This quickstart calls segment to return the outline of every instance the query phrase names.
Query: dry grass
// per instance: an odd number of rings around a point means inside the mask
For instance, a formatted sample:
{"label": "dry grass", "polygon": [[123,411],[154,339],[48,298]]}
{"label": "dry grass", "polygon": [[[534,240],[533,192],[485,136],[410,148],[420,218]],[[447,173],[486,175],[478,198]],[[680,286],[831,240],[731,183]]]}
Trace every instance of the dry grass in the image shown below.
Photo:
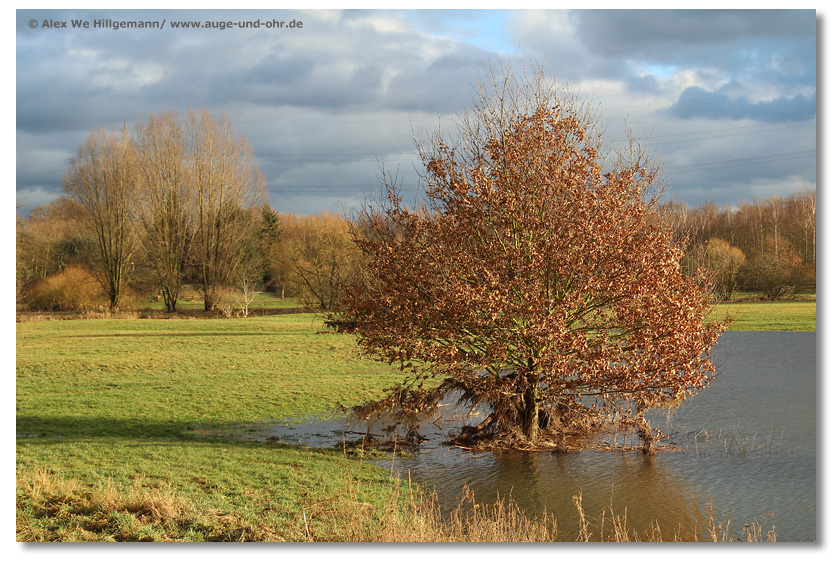
{"label": "dry grass", "polygon": [[424,495],[409,482],[394,492],[381,511],[374,511],[369,504],[363,504],[348,496],[327,503],[326,507],[313,505],[305,512],[306,536],[309,541],[350,542],[549,542],[558,540],[557,524],[554,518],[545,514],[539,519],[528,518],[513,500],[500,498],[495,504],[478,504],[470,490],[465,490],[458,506],[445,516],[435,495]]}
{"label": "dry grass", "polygon": [[[388,499],[381,508],[361,500],[363,483],[357,474],[351,476],[349,490],[325,500],[307,501],[298,506],[298,523],[306,540],[313,542],[540,542],[565,541],[588,542],[680,542],[679,533],[664,534],[656,522],[642,530],[628,528],[626,510],[622,515],[607,507],[592,523],[583,510],[581,492],[573,498],[579,521],[578,536],[560,536],[556,519],[545,511],[538,517],[530,517],[510,498],[501,498],[490,504],[479,504],[470,490],[465,489],[457,506],[449,512],[443,512],[435,495],[426,495],[408,481],[392,488]],[[17,541],[76,541],[284,541],[278,530],[251,524],[232,513],[221,513],[209,507],[201,507],[182,498],[174,489],[158,486],[146,487],[138,480],[129,490],[118,490],[108,482],[92,488],[44,470],[38,469],[18,477],[17,504]],[[719,523],[713,520],[700,536],[711,542],[775,542],[775,529],[765,533],[757,520],[735,531],[728,522]]]}
{"label": "dry grass", "polygon": [[[348,533],[336,536],[315,533],[307,528],[307,539],[311,541],[408,542],[536,542],[685,542],[677,531],[665,533],[656,522],[643,530],[630,528],[627,521],[627,510],[622,514],[615,513],[612,508],[607,508],[592,522],[584,512],[580,493],[573,498],[579,520],[578,536],[559,535],[557,519],[545,512],[538,517],[529,517],[512,498],[501,498],[491,504],[479,504],[470,490],[465,489],[459,504],[449,513],[444,515],[435,496],[424,496],[415,491],[410,483],[401,490],[401,496],[392,497],[383,513],[374,513],[368,504],[358,505],[354,502],[337,502],[329,506],[331,529],[337,527],[336,518]],[[709,542],[776,542],[774,529],[765,534],[761,524],[757,521],[746,524],[740,529],[733,529],[730,521],[721,524],[712,519],[702,534],[694,534]]]}
{"label": "dry grass", "polygon": [[210,508],[201,508],[183,499],[172,488],[144,487],[141,481],[136,481],[132,489],[121,491],[108,482],[93,488],[41,469],[36,469],[30,473],[18,477],[17,504],[17,540],[23,542],[96,542],[129,541],[133,542],[208,541],[264,541],[275,540],[275,535],[268,530],[245,524],[232,514],[222,514]]}
{"label": "dry grass", "polygon": [[734,427],[730,430],[720,428],[716,431],[710,432],[705,428],[695,433],[690,433],[678,441],[676,447],[680,450],[697,454],[701,456],[722,455],[776,454],[789,452],[789,447],[783,443],[783,431],[779,432],[774,427],[766,438],[759,438],[757,434],[744,434],[738,427]]}

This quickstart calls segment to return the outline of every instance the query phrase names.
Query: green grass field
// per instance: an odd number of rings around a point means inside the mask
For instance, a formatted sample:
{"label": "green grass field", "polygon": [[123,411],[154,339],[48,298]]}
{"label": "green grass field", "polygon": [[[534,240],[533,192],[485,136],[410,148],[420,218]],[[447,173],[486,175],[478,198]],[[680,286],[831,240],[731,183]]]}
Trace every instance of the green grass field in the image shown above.
{"label": "green grass field", "polygon": [[[261,292],[253,295],[249,307],[252,312],[283,310],[292,310],[303,308],[303,303],[297,298],[289,297],[282,299],[273,293]],[[200,294],[189,290],[177,303],[178,310],[185,312],[204,311],[204,303]],[[132,303],[134,308],[138,308],[164,311],[165,307],[161,300],[143,300]],[[227,300],[232,303],[237,302],[232,298]],[[238,296],[241,302],[243,297]]]}
{"label": "green grass field", "polygon": [[728,329],[738,331],[816,331],[816,301],[777,301],[775,302],[732,302],[718,305],[712,313],[712,319],[729,315],[734,319]]}
{"label": "green grass field", "polygon": [[[278,443],[199,438],[197,429],[214,429],[231,434],[239,424],[258,424],[330,412],[340,405],[351,406],[382,395],[384,389],[401,378],[396,370],[360,357],[353,336],[324,331],[320,315],[297,313],[229,319],[182,318],[160,319],[91,319],[21,322],[17,323],[17,540],[273,540],[361,540],[367,530],[348,529],[353,514],[368,511],[360,525],[387,520],[397,482],[385,470],[356,459],[357,454]],[[721,305],[736,318],[731,329],[815,330],[815,302],[743,303]]]}
{"label": "green grass field", "polygon": [[[42,469],[80,482],[83,489],[107,482],[125,494],[137,486],[172,490],[191,505],[234,515],[234,529],[190,525],[162,536],[158,529],[132,521],[128,539],[207,540],[249,528],[248,535],[274,540],[304,540],[307,530],[303,515],[313,516],[320,505],[341,496],[357,477],[364,481],[365,501],[381,510],[390,491],[389,475],[377,467],[349,458],[339,451],[326,451],[271,442],[258,443],[195,438],[193,428],[226,428],[241,422],[262,422],[329,412],[340,404],[349,406],[381,395],[381,390],[399,378],[390,368],[357,357],[353,337],[321,332],[321,319],[309,313],[240,319],[216,320],[76,320],[17,323],[17,449],[18,489]],[[48,507],[23,494],[28,500],[18,504],[18,540],[99,540],[124,538],[124,524],[111,533],[100,531],[88,514],[68,513],[42,517]],[[324,536],[337,537],[339,532],[314,518],[307,524],[321,525]]]}

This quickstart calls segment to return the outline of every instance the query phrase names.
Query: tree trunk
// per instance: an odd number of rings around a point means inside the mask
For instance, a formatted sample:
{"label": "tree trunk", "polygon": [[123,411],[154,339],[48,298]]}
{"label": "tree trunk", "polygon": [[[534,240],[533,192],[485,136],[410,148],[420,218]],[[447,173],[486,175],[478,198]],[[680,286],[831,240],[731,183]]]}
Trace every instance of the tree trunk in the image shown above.
{"label": "tree trunk", "polygon": [[214,295],[207,293],[209,292],[204,292],[204,310],[208,312],[208,311],[212,311],[216,308],[216,304]]}
{"label": "tree trunk", "polygon": [[655,443],[655,437],[651,427],[647,420],[645,419],[644,414],[641,410],[638,410],[634,425],[635,426],[637,435],[642,442],[642,452],[646,455],[653,455],[655,452],[654,441]]}
{"label": "tree trunk", "polygon": [[166,313],[175,313],[176,311],[177,298],[173,296],[172,291],[168,290],[170,289],[163,288],[162,292],[163,296],[163,301],[166,307]]}
{"label": "tree trunk", "polygon": [[119,301],[120,296],[117,289],[113,288],[109,291],[109,308],[110,312],[114,312],[118,309]]}
{"label": "tree trunk", "polygon": [[532,442],[536,441],[538,436],[539,420],[539,415],[537,399],[537,385],[532,384],[524,391],[523,400],[523,434]]}

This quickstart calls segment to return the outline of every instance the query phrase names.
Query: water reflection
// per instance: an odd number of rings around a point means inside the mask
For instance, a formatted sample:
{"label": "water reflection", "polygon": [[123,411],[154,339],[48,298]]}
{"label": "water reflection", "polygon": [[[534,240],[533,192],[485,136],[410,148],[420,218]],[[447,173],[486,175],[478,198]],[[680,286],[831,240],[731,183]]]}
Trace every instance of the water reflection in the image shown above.
{"label": "water reflection", "polygon": [[[585,513],[596,518],[607,508],[627,518],[628,527],[643,532],[656,521],[668,541],[676,531],[684,540],[704,539],[710,516],[723,523],[728,519],[739,533],[746,522],[762,521],[765,533],[774,522],[778,541],[815,541],[816,512],[815,333],[730,332],[723,335],[714,356],[722,366],[717,380],[668,419],[655,415],[653,422],[668,432],[678,432],[682,450],[648,457],[632,452],[597,452],[545,453],[511,452],[471,454],[441,447],[427,448],[413,458],[397,460],[395,468],[422,484],[434,487],[445,506],[455,506],[465,485],[483,502],[510,495],[530,515],[551,511],[559,522],[559,536],[572,541],[578,534],[578,516],[572,498],[580,492]],[[681,437],[710,434],[710,438],[695,447]]]}
{"label": "water reflection", "polygon": [[398,460],[400,474],[409,472],[411,477],[434,488],[444,506],[449,510],[458,504],[465,489],[470,489],[481,504],[511,497],[529,515],[554,514],[558,522],[559,536],[566,540],[574,540],[579,531],[578,512],[574,504],[574,496],[581,494],[581,505],[592,527],[598,528],[603,514],[608,520],[614,513],[627,519],[628,527],[643,533],[656,521],[666,533],[676,533],[685,540],[694,540],[694,528],[704,529],[709,517],[700,509],[702,503],[693,489],[678,478],[674,471],[656,459],[631,452],[594,452],[568,453],[514,452],[457,454],[450,450],[441,453],[435,450],[416,459]]}

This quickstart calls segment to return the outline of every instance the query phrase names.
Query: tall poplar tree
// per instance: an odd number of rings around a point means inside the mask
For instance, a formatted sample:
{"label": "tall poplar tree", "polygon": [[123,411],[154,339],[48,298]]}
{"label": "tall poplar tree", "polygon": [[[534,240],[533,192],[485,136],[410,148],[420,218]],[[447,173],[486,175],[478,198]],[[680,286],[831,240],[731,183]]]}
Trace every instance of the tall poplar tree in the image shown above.
{"label": "tall poplar tree", "polygon": [[243,257],[243,247],[247,239],[256,235],[247,214],[249,210],[265,201],[265,183],[262,175],[256,166],[254,156],[245,138],[237,134],[226,116],[218,121],[206,108],[200,111],[190,110],[186,126],[188,154],[194,200],[194,214],[196,219],[193,245],[195,261],[200,273],[205,310],[215,309],[220,289],[229,284]]}
{"label": "tall poplar tree", "polygon": [[142,227],[142,239],[146,256],[155,273],[167,312],[175,312],[183,283],[184,269],[187,264],[194,234],[194,194],[191,179],[191,172],[186,155],[185,135],[181,123],[173,111],[158,116],[153,114],[146,122],[138,121],[134,135],[142,184],[138,194],[138,214]]}

